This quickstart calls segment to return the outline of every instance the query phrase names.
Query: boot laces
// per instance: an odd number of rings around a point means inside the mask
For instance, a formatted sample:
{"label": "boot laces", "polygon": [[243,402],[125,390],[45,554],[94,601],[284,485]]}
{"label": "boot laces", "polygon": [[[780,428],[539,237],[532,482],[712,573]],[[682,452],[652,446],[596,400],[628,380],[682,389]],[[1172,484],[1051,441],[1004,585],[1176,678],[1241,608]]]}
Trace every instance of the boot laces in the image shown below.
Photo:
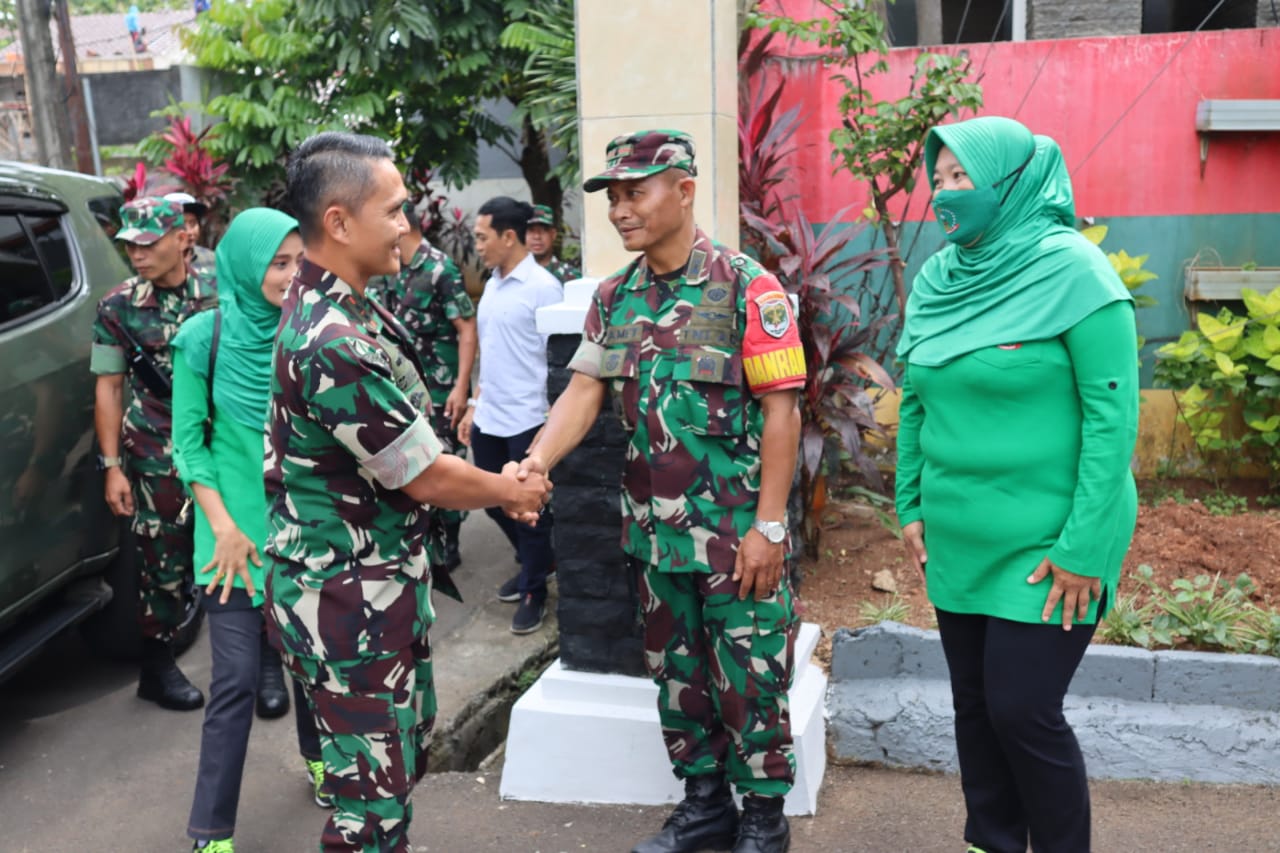
{"label": "boot laces", "polygon": [[743,811],[739,825],[739,839],[750,838],[762,840],[767,837],[777,821],[777,816],[771,812],[763,809],[753,808],[748,808]]}

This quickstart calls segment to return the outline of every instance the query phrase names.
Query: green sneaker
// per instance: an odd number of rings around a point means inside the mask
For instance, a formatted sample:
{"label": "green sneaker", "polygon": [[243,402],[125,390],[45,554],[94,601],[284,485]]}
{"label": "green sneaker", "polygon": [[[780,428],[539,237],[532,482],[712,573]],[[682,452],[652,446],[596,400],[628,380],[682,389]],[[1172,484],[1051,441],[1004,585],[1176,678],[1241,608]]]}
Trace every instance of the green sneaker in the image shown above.
{"label": "green sneaker", "polygon": [[234,853],[234,844],[231,838],[226,839],[208,840],[194,843],[192,850],[201,853]]}
{"label": "green sneaker", "polygon": [[324,774],[324,763],[319,760],[306,760],[308,778],[313,787],[314,801],[320,808],[329,809],[334,808],[334,803],[329,795],[323,792]]}
{"label": "green sneaker", "polygon": [[968,846],[966,853],[986,853],[982,849],[975,846]]}

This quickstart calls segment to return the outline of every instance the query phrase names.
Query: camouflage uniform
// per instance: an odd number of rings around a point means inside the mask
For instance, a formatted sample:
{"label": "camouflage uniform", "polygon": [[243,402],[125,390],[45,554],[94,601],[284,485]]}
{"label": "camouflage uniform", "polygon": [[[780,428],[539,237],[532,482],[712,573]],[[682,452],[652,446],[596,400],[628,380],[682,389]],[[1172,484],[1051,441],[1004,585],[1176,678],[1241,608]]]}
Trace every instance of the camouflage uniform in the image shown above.
{"label": "camouflage uniform", "polygon": [[581,274],[580,270],[577,266],[558,257],[553,255],[546,268],[554,276],[563,283],[581,278]]}
{"label": "camouflage uniform", "polygon": [[323,834],[324,850],[406,851],[412,787],[425,771],[425,757],[436,710],[427,632],[434,618],[427,544],[428,510],[401,490],[432,463],[444,449],[429,425],[429,391],[406,332],[386,311],[329,272],[305,260],[285,300],[275,355],[265,480],[270,505],[267,542],[266,614],[273,641],[283,648],[290,671],[304,684],[316,712],[328,789],[336,806]]}
{"label": "camouflage uniform", "polygon": [[[450,257],[424,239],[412,258],[396,277],[384,276],[370,281],[367,290],[394,316],[412,336],[413,346],[424,369],[428,392],[431,402],[431,426],[446,452],[459,455],[461,445],[444,411],[445,402],[457,383],[459,364],[458,334],[453,320],[475,318],[475,308],[463,285],[461,273]],[[433,509],[431,546],[434,566],[441,560],[443,527],[458,527],[467,515],[466,511]]]}
{"label": "camouflage uniform", "polygon": [[[90,369],[97,375],[126,374],[129,397],[121,433],[121,446],[127,458],[136,511],[132,523],[141,555],[139,588],[142,637],[169,641],[184,613],[183,588],[192,582],[193,527],[189,514],[183,512],[189,498],[173,464],[171,397],[155,392],[128,363],[127,356],[135,350],[132,340],[146,352],[164,377],[172,382],[172,340],[185,318],[217,304],[215,281],[200,278],[189,271],[185,284],[171,289],[160,288],[136,275],[111,290],[100,300],[94,328]],[[143,242],[137,224],[170,230],[182,224],[181,207],[158,199],[144,199],[128,205],[122,213],[127,225],[116,236],[118,240]]]}
{"label": "camouflage uniform", "polygon": [[699,230],[687,266],[676,276],[653,276],[643,257],[600,284],[586,321],[583,342],[570,365],[573,369],[609,383],[615,408],[629,436],[622,486],[623,549],[642,572],[641,603],[645,624],[646,666],[659,687],[659,712],[670,760],[679,778],[724,771],[742,793],[781,797],[791,788],[795,772],[786,692],[792,676],[795,617],[785,574],[780,588],[763,601],[739,601],[732,576],[739,542],[753,524],[760,486],[760,443],[764,420],[758,396],[771,391],[803,387],[805,372],[803,354],[789,301],[776,280],[751,259],[709,239]]}
{"label": "camouflage uniform", "polygon": [[194,246],[188,254],[188,264],[193,274],[205,281],[214,281],[216,276],[216,266],[215,253],[211,249],[201,246]]}
{"label": "camouflage uniform", "polygon": [[[581,272],[578,266],[564,260],[553,254],[548,262],[542,265],[563,284],[563,283],[581,278]],[[555,221],[553,213],[549,205],[534,205],[534,215],[529,219],[528,225],[541,225],[551,228],[555,228]]]}

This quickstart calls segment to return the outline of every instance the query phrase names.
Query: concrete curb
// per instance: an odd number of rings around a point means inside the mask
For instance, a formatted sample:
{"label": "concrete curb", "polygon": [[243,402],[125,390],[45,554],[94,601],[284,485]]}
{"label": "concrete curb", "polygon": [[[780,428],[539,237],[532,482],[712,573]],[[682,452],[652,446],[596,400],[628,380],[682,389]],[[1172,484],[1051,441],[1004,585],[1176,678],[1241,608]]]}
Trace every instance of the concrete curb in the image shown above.
{"label": "concrete curb", "polygon": [[[1280,660],[1264,656],[1167,651],[1091,645],[1072,683],[1065,707],[1093,777],[1280,784]],[[833,638],[830,687],[828,691],[829,745],[833,759],[954,772],[957,768],[952,730],[953,718],[947,670],[937,633],[888,622],[855,631],[840,629]]]}

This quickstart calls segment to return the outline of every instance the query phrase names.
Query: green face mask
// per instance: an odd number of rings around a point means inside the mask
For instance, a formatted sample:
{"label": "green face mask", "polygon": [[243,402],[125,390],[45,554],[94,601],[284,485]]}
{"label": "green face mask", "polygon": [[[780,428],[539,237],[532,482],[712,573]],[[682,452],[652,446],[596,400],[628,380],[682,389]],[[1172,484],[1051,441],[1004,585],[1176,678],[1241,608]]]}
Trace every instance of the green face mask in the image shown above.
{"label": "green face mask", "polygon": [[[990,186],[976,188],[969,190],[939,190],[934,193],[932,204],[936,219],[942,228],[947,241],[963,246],[970,246],[980,239],[997,217],[1002,205],[1016,184],[1017,179],[1029,164],[1035,151],[1025,162],[1013,171]],[[997,196],[997,189],[1008,181],[1008,186],[1002,195]]]}

